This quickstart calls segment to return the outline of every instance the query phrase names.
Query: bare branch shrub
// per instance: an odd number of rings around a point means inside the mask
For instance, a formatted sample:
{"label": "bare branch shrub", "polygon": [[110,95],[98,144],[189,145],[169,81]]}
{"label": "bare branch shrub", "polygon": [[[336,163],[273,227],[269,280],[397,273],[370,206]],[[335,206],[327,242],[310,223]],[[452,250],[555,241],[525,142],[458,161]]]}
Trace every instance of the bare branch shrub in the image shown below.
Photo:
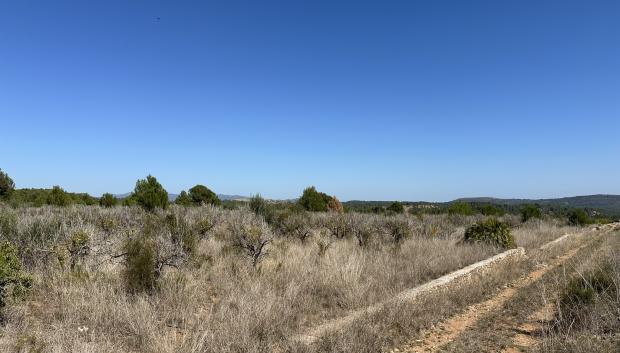
{"label": "bare branch shrub", "polygon": [[250,258],[253,267],[256,267],[261,260],[267,255],[266,246],[272,241],[272,233],[269,227],[264,220],[258,218],[250,214],[237,212],[233,217],[229,224],[229,229],[233,246],[241,250],[244,254]]}

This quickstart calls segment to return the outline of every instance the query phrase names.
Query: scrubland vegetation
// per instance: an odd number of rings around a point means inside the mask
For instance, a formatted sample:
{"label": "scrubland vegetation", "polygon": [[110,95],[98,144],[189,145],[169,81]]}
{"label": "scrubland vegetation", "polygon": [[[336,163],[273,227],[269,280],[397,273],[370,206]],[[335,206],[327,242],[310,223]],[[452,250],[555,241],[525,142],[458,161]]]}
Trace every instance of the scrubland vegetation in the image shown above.
{"label": "scrubland vegetation", "polygon": [[557,298],[544,298],[555,302],[555,316],[548,324],[544,333],[544,341],[540,348],[541,352],[572,352],[576,353],[597,352],[620,352],[620,239],[617,235],[608,239],[596,253],[585,261],[577,264],[569,271],[564,271],[549,281],[550,293],[558,293]]}
{"label": "scrubland vegetation", "polygon": [[[223,208],[215,193],[200,184],[179,196],[175,204],[169,203],[167,193],[153,176],[137,182],[134,193],[122,201],[107,193],[93,206],[68,203],[60,187],[48,193],[55,206],[17,206],[9,201],[0,205],[0,282],[1,311],[0,350],[10,352],[198,352],[344,351],[342,339],[332,337],[317,347],[299,347],[289,339],[307,328],[379,301],[514,246],[535,247],[575,229],[566,218],[530,217],[524,224],[520,216],[487,208],[486,214],[474,212],[459,204],[450,212],[435,214],[409,213],[401,203],[393,203],[382,213],[347,212],[340,201],[311,187],[304,191],[298,202],[273,203],[257,195],[248,202]],[[440,296],[410,315],[418,315],[421,324],[452,309],[460,301]],[[385,341],[366,341],[366,351],[376,351]],[[488,291],[483,287],[468,294],[472,300]]]}

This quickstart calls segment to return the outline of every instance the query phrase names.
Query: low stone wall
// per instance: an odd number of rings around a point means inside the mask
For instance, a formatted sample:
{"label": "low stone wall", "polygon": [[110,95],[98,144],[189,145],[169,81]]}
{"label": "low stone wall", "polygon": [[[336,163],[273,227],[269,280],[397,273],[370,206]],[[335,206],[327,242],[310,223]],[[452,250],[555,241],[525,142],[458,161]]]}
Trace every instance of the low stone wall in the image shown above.
{"label": "low stone wall", "polygon": [[506,251],[487,259],[480,261],[416,287],[402,292],[395,297],[383,302],[349,313],[347,316],[329,321],[321,325],[316,327],[304,334],[294,337],[294,340],[307,344],[312,344],[327,333],[336,331],[345,327],[362,318],[363,316],[376,313],[387,306],[396,304],[401,302],[412,301],[423,295],[449,285],[456,285],[470,278],[475,275],[480,275],[497,265],[505,262],[509,260],[518,259],[525,255],[525,251],[522,247]]}

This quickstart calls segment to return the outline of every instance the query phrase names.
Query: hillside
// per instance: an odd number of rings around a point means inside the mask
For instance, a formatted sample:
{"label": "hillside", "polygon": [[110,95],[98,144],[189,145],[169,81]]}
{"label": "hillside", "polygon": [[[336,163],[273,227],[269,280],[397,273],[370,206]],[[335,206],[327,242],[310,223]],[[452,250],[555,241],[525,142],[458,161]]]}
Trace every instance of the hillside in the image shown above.
{"label": "hillside", "polygon": [[534,204],[573,208],[582,208],[599,210],[606,213],[614,215],[620,215],[620,195],[586,195],[584,196],[579,196],[550,199],[504,199],[488,197],[468,198],[462,198],[454,201],[457,201],[487,203],[502,205],[507,205]]}

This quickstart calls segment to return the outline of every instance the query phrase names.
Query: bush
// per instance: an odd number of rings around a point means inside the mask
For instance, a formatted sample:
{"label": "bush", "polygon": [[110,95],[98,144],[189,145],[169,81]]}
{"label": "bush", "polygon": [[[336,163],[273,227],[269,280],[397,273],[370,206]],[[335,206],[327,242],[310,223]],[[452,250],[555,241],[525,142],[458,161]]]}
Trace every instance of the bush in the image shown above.
{"label": "bush", "polygon": [[616,297],[616,284],[614,281],[614,268],[607,264],[598,269],[590,271],[575,277],[567,283],[566,287],[561,292],[558,304],[560,316],[562,314],[562,322],[572,325],[579,325],[597,299],[606,294],[612,297]]}
{"label": "bush", "polygon": [[156,289],[157,279],[158,276],[156,271],[157,259],[156,245],[154,241],[145,235],[142,235],[128,239],[125,245],[125,250],[126,254],[125,261],[125,267],[123,275],[128,292],[132,293],[145,292],[151,292]]}
{"label": "bush", "polygon": [[271,232],[267,224],[262,221],[255,218],[248,218],[243,215],[239,215],[239,217],[233,220],[229,225],[230,234],[232,235],[232,245],[243,252],[247,256],[250,258],[253,267],[256,267],[263,258],[267,255],[266,246],[271,242],[272,236]]}
{"label": "bush", "polygon": [[471,215],[475,214],[473,209],[469,203],[461,202],[453,202],[448,208],[448,213],[452,215]]}
{"label": "bush", "polygon": [[186,191],[181,191],[181,192],[177,198],[175,200],[175,204],[183,206],[191,206],[192,204],[192,200],[189,196]]}
{"label": "bush", "polygon": [[134,192],[132,196],[138,204],[148,211],[152,211],[158,208],[166,208],[168,204],[168,193],[154,176],[148,175],[145,179],[137,180]]}
{"label": "bush", "polygon": [[503,216],[506,212],[501,208],[493,205],[487,204],[488,205],[484,205],[480,206],[480,213],[487,216]]}
{"label": "bush", "polygon": [[574,210],[573,210],[569,213],[568,220],[571,225],[580,226],[582,226],[593,223],[589,216],[584,210],[580,209],[576,209]]}
{"label": "bush", "polygon": [[70,204],[71,200],[69,196],[62,188],[58,186],[54,186],[47,198],[47,204],[55,206],[66,206]]}
{"label": "bush", "polygon": [[215,193],[205,186],[203,185],[197,185],[189,189],[189,196],[194,204],[199,205],[208,204],[215,205],[219,205],[222,203]]}
{"label": "bush", "polygon": [[342,213],[344,212],[344,208],[342,204],[338,199],[336,196],[332,196],[330,201],[329,201],[327,205],[328,211],[338,213]]}
{"label": "bush", "polygon": [[324,212],[328,210],[328,205],[332,198],[328,195],[322,192],[318,192],[314,186],[312,186],[305,189],[302,195],[297,202],[307,211],[320,212]]}
{"label": "bush", "polygon": [[466,229],[464,239],[467,242],[481,242],[490,244],[505,248],[515,248],[516,246],[512,233],[508,224],[500,221],[495,218],[490,218],[485,221],[475,224]]}
{"label": "bush", "polygon": [[82,260],[84,256],[90,252],[90,248],[88,245],[90,238],[88,234],[84,231],[76,231],[71,237],[70,242],[68,246],[68,251],[70,256],[71,262],[70,267],[73,272],[76,268],[78,262]]}
{"label": "bush", "polygon": [[32,286],[32,280],[31,276],[22,270],[22,265],[18,257],[18,253],[15,246],[8,242],[2,242],[0,245],[0,308],[5,306],[10,295],[11,296],[18,296]]}
{"label": "bush", "polygon": [[398,218],[389,218],[385,225],[388,233],[395,243],[398,244],[404,240],[412,236],[412,231],[410,226],[406,219]]}
{"label": "bush", "polygon": [[99,201],[100,206],[107,207],[112,207],[116,205],[117,204],[117,200],[115,196],[109,193],[104,193],[101,197]]}
{"label": "bush", "polygon": [[538,219],[542,218],[542,212],[540,208],[536,205],[529,204],[527,205],[522,206],[521,211],[521,216],[522,222],[526,222],[531,219],[535,218],[539,218]]}
{"label": "bush", "polygon": [[11,195],[15,189],[15,185],[12,179],[4,172],[0,169],[0,198],[4,198],[8,199]]}
{"label": "bush", "polygon": [[252,212],[256,215],[263,218],[267,223],[272,223],[274,218],[274,213],[272,209],[265,199],[261,197],[259,193],[250,198],[249,207]]}
{"label": "bush", "polygon": [[395,213],[402,213],[404,212],[404,208],[403,204],[397,201],[394,201],[387,209],[387,210]]}

